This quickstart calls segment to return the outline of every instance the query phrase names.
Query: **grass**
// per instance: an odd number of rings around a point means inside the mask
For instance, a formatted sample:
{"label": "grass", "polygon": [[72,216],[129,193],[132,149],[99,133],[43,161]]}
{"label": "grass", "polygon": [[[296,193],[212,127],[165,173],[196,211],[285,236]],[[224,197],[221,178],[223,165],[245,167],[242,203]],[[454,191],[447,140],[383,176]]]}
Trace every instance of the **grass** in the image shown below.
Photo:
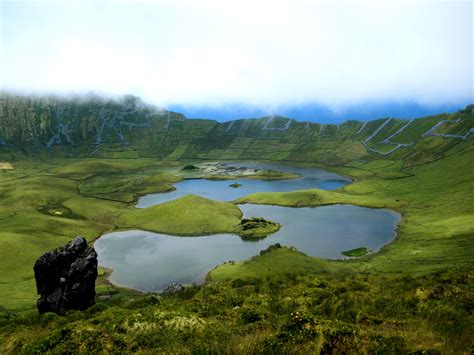
{"label": "grass", "polygon": [[382,198],[360,195],[353,195],[341,192],[336,192],[317,189],[309,189],[307,190],[299,190],[291,192],[270,192],[254,193],[235,200],[234,203],[239,204],[245,203],[274,205],[292,207],[313,207],[334,204],[352,204],[366,207],[398,209],[403,203],[394,199]]}
{"label": "grass", "polygon": [[[32,267],[37,255],[58,246],[77,235],[83,235],[91,241],[105,232],[125,228],[139,228],[171,234],[196,235],[235,231],[235,226],[240,223],[241,214],[237,206],[191,196],[159,206],[142,209],[134,209],[131,204],[146,186],[153,186],[153,191],[169,189],[171,183],[182,178],[175,175],[182,167],[183,163],[159,162],[152,160],[123,160],[117,161],[90,159],[83,161],[63,159],[49,162],[16,161],[14,170],[4,171],[0,176],[0,239],[2,256],[0,266],[0,290],[1,306],[9,310],[31,309],[36,297],[32,275]],[[309,190],[281,193],[259,193],[250,195],[234,202],[267,203],[288,206],[315,206],[338,203],[348,203],[366,207],[387,208],[399,211],[403,216],[399,226],[397,240],[377,253],[343,263],[329,262],[325,264],[362,272],[389,273],[425,273],[448,269],[472,268],[471,257],[473,251],[474,211],[473,190],[474,173],[464,167],[473,165],[473,145],[465,144],[443,159],[403,170],[404,178],[387,178],[379,174],[399,171],[403,165],[396,161],[379,161],[329,168],[353,177],[357,181],[337,191]],[[294,263],[278,263],[273,266],[272,273],[281,265],[282,271],[299,267],[300,259],[289,257]],[[67,213],[61,216],[43,212],[51,206],[62,207]],[[106,188],[109,180],[112,188],[102,195],[97,194],[102,187]],[[111,172],[93,175],[98,166]],[[228,269],[241,265],[237,263],[223,266]],[[77,179],[78,174],[86,174],[85,178]],[[9,255],[19,255],[13,259]],[[317,265],[324,261],[314,261]]]}
{"label": "grass", "polygon": [[341,252],[341,254],[350,257],[360,257],[365,255],[371,252],[371,250],[365,247],[359,247],[361,248],[357,248]]}
{"label": "grass", "polygon": [[146,230],[174,235],[205,235],[230,232],[228,233],[232,233],[240,222],[242,213],[238,207],[230,203],[216,201],[193,195],[186,195],[186,196],[155,206],[142,209],[132,208],[124,210],[120,216],[120,222],[121,228],[134,229],[138,228]]}
{"label": "grass", "polygon": [[[219,353],[318,353],[330,350],[339,353],[404,353],[433,350],[449,353],[471,352],[472,347],[473,317],[468,307],[472,302],[472,273],[444,273],[413,277],[407,276],[378,276],[338,273],[332,268],[328,274],[324,269],[288,269],[286,273],[273,274],[261,268],[254,272],[248,267],[249,276],[189,287],[177,295],[160,297],[134,294],[124,290],[105,301],[101,301],[85,312],[71,312],[64,317],[47,314],[42,316],[32,313],[21,315],[8,315],[0,319],[0,353],[15,353],[49,352],[53,353],[78,352],[94,353],[98,352]],[[270,268],[274,264],[273,260],[285,262],[286,258],[298,257],[304,263],[304,255],[285,248],[276,248],[255,259],[263,259]]]}
{"label": "grass", "polygon": [[268,180],[266,181],[277,180],[285,180],[292,179],[300,177],[300,176],[296,174],[288,173],[277,171],[270,169],[266,170],[263,170],[258,172],[257,174],[248,176],[247,178],[253,179]]}
{"label": "grass", "polygon": [[285,275],[289,273],[302,274],[309,273],[307,274],[334,273],[343,272],[348,270],[339,262],[335,262],[311,257],[294,249],[288,248],[278,248],[270,253],[261,253],[261,255],[244,261],[228,262],[220,265],[210,272],[207,278],[211,281],[223,281],[249,278],[266,279],[271,278],[277,275]]}
{"label": "grass", "polygon": [[258,238],[262,238],[267,236],[276,232],[281,228],[280,224],[275,222],[266,220],[258,217],[250,218],[242,219],[236,229],[237,233],[242,237],[251,239]]}
{"label": "grass", "polygon": [[[321,352],[400,353],[433,349],[449,353],[472,353],[472,324],[474,229],[474,148],[472,137],[464,141],[422,135],[442,119],[463,118],[457,125],[451,122],[438,127],[438,133],[464,134],[474,123],[472,110],[417,119],[390,140],[396,143],[414,143],[386,157],[367,151],[362,143],[387,119],[371,121],[358,133],[361,122],[346,122],[338,126],[293,122],[286,131],[262,130],[268,119],[238,120],[232,125],[206,120],[183,120],[179,114],[171,113],[170,129],[165,129],[165,117],[142,105],[139,114],[126,118],[137,124],[151,124],[151,128],[124,130],[125,139],[131,144],[125,148],[112,141],[97,147],[93,135],[103,103],[93,103],[85,108],[81,103],[68,102],[70,111],[85,119],[75,126],[71,114],[64,118],[74,140],[85,142],[80,146],[55,146],[49,152],[34,149],[35,132],[41,132],[39,144],[46,142],[51,129],[50,104],[56,105],[55,100],[45,106],[38,100],[6,97],[2,103],[19,112],[21,119],[4,116],[4,138],[13,144],[1,147],[0,161],[10,163],[15,169],[0,169],[0,353],[41,352],[126,352],[267,353],[272,352],[317,353]],[[50,315],[39,317],[34,309],[36,294],[32,268],[37,257],[46,251],[64,244],[76,235],[83,235],[90,241],[109,231],[127,228],[139,228],[180,235],[197,235],[237,231],[242,215],[236,204],[245,202],[298,207],[345,203],[368,207],[395,209],[402,215],[395,241],[378,252],[348,260],[333,261],[314,258],[293,249],[274,247],[248,260],[222,264],[210,273],[206,285],[189,287],[176,296],[156,298],[109,285],[105,271],[97,282],[98,304],[86,312],[73,312],[65,317]],[[256,193],[240,199],[231,204],[190,196],[145,209],[137,209],[132,206],[140,194],[171,190],[175,181],[198,176],[199,172],[182,171],[183,163],[175,159],[185,159],[188,165],[211,159],[286,161],[320,167],[349,176],[355,181],[337,191],[306,190],[283,193]],[[394,119],[368,142],[369,146],[386,149],[381,143],[407,122]],[[268,128],[281,128],[288,120],[278,117]],[[266,172],[256,178],[282,178],[277,174]],[[108,103],[110,110],[121,110],[120,103]],[[99,158],[77,158],[93,152]],[[22,152],[11,150],[12,146],[22,147]],[[143,117],[155,117],[150,123]]]}

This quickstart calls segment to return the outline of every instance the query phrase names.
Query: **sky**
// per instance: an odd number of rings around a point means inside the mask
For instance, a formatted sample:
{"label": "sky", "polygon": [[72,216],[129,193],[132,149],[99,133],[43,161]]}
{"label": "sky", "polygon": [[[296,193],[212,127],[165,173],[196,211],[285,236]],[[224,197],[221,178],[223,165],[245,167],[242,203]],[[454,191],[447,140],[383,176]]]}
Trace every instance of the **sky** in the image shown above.
{"label": "sky", "polygon": [[473,102],[473,26],[474,6],[472,0],[450,1],[427,0],[371,1],[325,0],[241,0],[237,1],[215,0],[137,0],[133,1],[65,0],[0,0],[0,82],[2,90],[24,93],[41,93],[77,94],[94,92],[105,95],[133,94],[150,103],[183,112],[189,117],[224,119],[272,114],[283,114],[294,118],[333,122],[345,119],[367,119],[385,116],[414,117],[437,112],[453,111]]}

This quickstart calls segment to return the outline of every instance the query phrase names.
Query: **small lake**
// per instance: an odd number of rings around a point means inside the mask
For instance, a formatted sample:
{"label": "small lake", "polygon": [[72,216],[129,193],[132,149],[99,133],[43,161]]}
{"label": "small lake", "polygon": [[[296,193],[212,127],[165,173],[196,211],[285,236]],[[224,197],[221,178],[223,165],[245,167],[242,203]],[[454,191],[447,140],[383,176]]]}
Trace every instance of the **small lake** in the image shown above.
{"label": "small lake", "polygon": [[[168,193],[160,193],[145,195],[139,199],[136,207],[140,208],[144,208],[155,205],[181,197],[190,194],[195,194],[208,198],[223,201],[231,201],[255,192],[286,192],[295,190],[317,188],[327,190],[334,190],[352,182],[349,178],[319,169],[267,163],[238,162],[236,163],[222,163],[221,166],[234,167],[244,167],[252,169],[265,170],[271,169],[283,172],[291,173],[300,175],[300,177],[295,179],[266,181],[254,179],[244,179],[217,181],[216,180],[196,179],[184,180],[175,184],[176,190]],[[233,183],[240,183],[242,186],[238,188],[232,188],[228,186]]]}
{"label": "small lake", "polygon": [[305,253],[312,256],[335,259],[343,258],[342,251],[364,246],[376,251],[395,238],[396,226],[400,219],[400,215],[390,210],[365,208],[349,205],[337,205],[312,208],[296,208],[247,204],[239,205],[245,217],[260,216],[283,224],[280,231],[263,239],[249,241],[232,234],[218,234],[210,236],[190,237],[179,237],[136,230],[110,233],[103,236],[94,243],[99,256],[99,265],[114,269],[109,281],[118,285],[144,291],[159,291],[172,282],[184,284],[201,282],[209,270],[225,261],[246,259],[255,255],[272,244],[279,243],[286,246],[293,246]]}

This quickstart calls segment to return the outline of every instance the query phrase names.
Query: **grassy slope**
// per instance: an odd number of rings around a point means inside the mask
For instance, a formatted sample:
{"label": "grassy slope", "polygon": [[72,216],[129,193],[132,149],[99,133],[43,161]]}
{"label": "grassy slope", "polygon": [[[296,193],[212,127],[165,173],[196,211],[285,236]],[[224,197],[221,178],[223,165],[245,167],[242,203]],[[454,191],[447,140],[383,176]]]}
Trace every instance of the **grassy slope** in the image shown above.
{"label": "grassy slope", "polygon": [[[269,273],[260,262],[257,266],[268,278],[237,278],[230,282],[211,283],[205,286],[189,288],[175,296],[156,297],[120,293],[105,301],[100,301],[86,312],[72,312],[62,318],[53,314],[0,317],[0,351],[6,353],[70,352],[77,353],[115,352],[176,353],[223,353],[236,354],[271,353],[318,353],[330,350],[334,353],[406,353],[434,349],[450,353],[470,353],[472,349],[473,318],[469,311],[472,301],[472,275],[446,273],[419,277],[399,276],[376,277],[372,275],[313,273],[314,268],[293,270],[288,269],[286,273]],[[303,266],[307,257],[287,249],[276,249],[260,257],[270,268],[275,264],[273,260],[282,261],[286,255],[298,258]]]}

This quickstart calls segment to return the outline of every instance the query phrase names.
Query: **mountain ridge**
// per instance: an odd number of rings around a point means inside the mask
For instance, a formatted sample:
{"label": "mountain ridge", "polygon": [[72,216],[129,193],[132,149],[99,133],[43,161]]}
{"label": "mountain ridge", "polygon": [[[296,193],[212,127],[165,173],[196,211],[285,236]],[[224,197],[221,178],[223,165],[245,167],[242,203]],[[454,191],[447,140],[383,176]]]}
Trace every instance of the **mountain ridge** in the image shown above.
{"label": "mountain ridge", "polygon": [[40,156],[120,158],[151,157],[163,159],[220,159],[224,160],[247,159],[283,160],[321,163],[331,165],[343,165],[353,161],[381,159],[407,159],[416,164],[437,159],[454,146],[467,140],[474,131],[473,104],[452,114],[441,114],[408,120],[389,117],[365,121],[348,120],[340,124],[322,124],[275,115],[256,118],[244,118],[224,122],[208,119],[188,119],[183,114],[162,109],[144,102],[138,97],[127,95],[113,100],[96,96],[76,97],[68,99],[51,96],[24,96],[2,93],[0,97],[0,155],[22,154]]}

